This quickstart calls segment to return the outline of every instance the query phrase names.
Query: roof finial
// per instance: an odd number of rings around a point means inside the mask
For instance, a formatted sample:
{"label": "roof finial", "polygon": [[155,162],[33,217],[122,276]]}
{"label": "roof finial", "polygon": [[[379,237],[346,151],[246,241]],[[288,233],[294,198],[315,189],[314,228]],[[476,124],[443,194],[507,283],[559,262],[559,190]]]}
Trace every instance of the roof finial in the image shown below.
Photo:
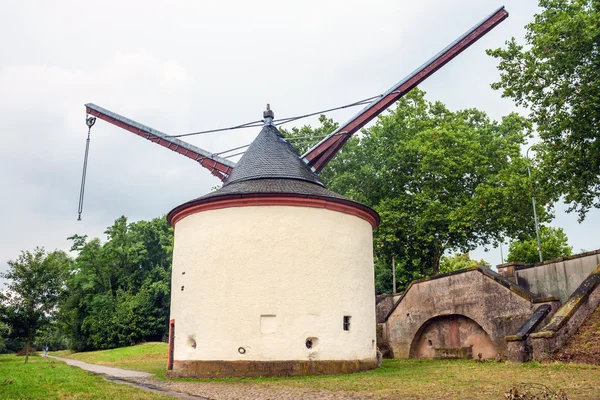
{"label": "roof finial", "polygon": [[274,117],[274,113],[270,108],[270,104],[267,103],[266,108],[267,109],[263,112],[263,116],[265,125],[272,125]]}

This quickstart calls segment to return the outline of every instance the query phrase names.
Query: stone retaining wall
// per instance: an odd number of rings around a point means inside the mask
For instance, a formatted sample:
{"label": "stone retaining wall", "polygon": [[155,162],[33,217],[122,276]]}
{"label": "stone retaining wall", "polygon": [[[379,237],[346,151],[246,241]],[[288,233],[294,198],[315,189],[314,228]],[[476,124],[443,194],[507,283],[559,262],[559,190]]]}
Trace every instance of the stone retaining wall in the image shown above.
{"label": "stone retaining wall", "polygon": [[[499,354],[506,356],[508,350],[505,336],[516,334],[521,325],[530,318],[537,306],[544,303],[557,304],[558,298],[540,298],[518,286],[488,268],[475,267],[413,282],[409,286],[388,316],[384,332],[385,338],[391,347],[395,358],[406,358],[418,356],[433,357],[443,349],[450,349],[473,346],[472,355],[482,354],[484,358],[494,358]],[[427,351],[427,346],[431,347],[431,351]]]}
{"label": "stone retaining wall", "polygon": [[588,276],[569,298],[567,302],[561,307],[557,311],[553,316],[548,324],[538,332],[531,334],[533,354],[533,358],[537,360],[541,360],[551,353],[559,349],[566,344],[586,318],[600,305],[600,264]]}
{"label": "stone retaining wall", "polygon": [[561,302],[565,303],[570,296],[596,267],[600,262],[600,250],[597,250],[566,257],[555,259],[532,265],[525,265],[521,263],[510,263],[502,264],[497,266],[498,272],[507,278],[531,292],[540,296],[552,296],[560,298]]}

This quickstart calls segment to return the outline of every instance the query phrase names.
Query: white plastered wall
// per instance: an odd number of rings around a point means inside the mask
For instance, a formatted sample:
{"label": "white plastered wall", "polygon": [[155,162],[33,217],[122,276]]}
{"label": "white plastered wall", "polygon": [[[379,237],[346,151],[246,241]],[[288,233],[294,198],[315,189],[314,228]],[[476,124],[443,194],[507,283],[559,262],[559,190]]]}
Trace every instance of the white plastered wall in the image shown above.
{"label": "white plastered wall", "polygon": [[[171,319],[175,319],[174,360],[366,360],[375,358],[375,309],[372,243],[372,227],[367,221],[355,216],[327,209],[291,206],[248,206],[205,211],[188,216],[176,222],[171,307]],[[349,332],[343,329],[343,316],[351,316]],[[312,350],[306,347],[306,338],[315,338]],[[239,347],[245,348],[245,355],[238,351]]]}

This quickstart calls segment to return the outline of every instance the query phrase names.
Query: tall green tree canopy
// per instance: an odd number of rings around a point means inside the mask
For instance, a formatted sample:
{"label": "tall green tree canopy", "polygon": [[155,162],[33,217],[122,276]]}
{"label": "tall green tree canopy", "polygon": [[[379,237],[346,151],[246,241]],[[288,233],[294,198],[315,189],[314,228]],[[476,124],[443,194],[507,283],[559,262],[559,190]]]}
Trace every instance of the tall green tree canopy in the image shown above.
{"label": "tall green tree canopy", "polygon": [[[558,228],[542,225],[540,227],[540,239],[542,246],[542,252],[544,260],[549,260],[572,255],[573,247],[568,245],[568,240],[567,236],[562,228]],[[512,241],[509,246],[509,253],[507,257],[507,262],[522,262],[526,264],[533,264],[539,262],[539,255],[537,241],[537,237],[534,235],[523,240]]]}
{"label": "tall green tree canopy", "polygon": [[307,125],[300,127],[292,127],[289,131],[284,129],[280,129],[282,133],[293,145],[297,152],[301,155],[307,151],[319,141],[339,127],[338,124],[324,115],[320,115],[319,120],[320,126],[316,127],[312,127]]}
{"label": "tall green tree canopy", "polygon": [[5,297],[2,291],[0,291],[0,354],[5,350],[6,346],[7,339],[9,338],[11,331],[11,327],[5,322],[7,318],[7,312],[6,307],[4,303]]}
{"label": "tall green tree canopy", "polygon": [[6,348],[5,343],[11,331],[10,326],[5,323],[1,321],[0,322],[0,354]]}
{"label": "tall green tree canopy", "polygon": [[[406,286],[411,280],[438,273],[440,259],[446,250],[467,252],[479,246],[497,243],[505,237],[526,237],[533,229],[532,220],[522,217],[531,213],[530,190],[525,159],[521,155],[520,149],[528,136],[530,125],[526,119],[514,114],[504,117],[501,122],[491,121],[483,112],[473,109],[451,112],[442,103],[426,101],[423,91],[414,90],[398,102],[394,110],[378,118],[376,124],[349,140],[344,148],[322,173],[322,177],[329,188],[374,208],[383,219],[374,237],[378,291],[391,290],[390,260],[395,257],[399,287]],[[538,210],[542,219],[547,217],[541,205]],[[306,136],[310,131],[303,129],[296,132]],[[329,130],[335,129],[335,124],[328,123]]]}
{"label": "tall green tree canopy", "polygon": [[23,326],[27,341],[25,363],[28,359],[30,345],[38,329],[57,312],[59,301],[64,294],[65,282],[71,261],[65,252],[59,251],[48,253],[42,248],[36,248],[33,252],[23,251],[16,260],[8,261],[9,268],[7,272],[0,274],[5,279],[9,280],[6,303],[11,307],[14,314],[18,315],[20,322]]}
{"label": "tall green tree canopy", "polygon": [[111,348],[130,345],[149,340],[160,340],[167,334],[170,302],[170,277],[173,242],[173,231],[164,217],[129,223],[125,217],[120,217],[105,232],[108,239],[104,244],[97,238],[88,241],[86,236],[73,235],[73,251],[79,251],[67,282],[69,296],[60,304],[60,319],[63,329],[70,341],[70,347],[78,351]]}
{"label": "tall green tree canopy", "polygon": [[542,142],[537,147],[543,189],[552,195],[556,201],[562,194],[571,211],[577,211],[581,221],[590,207],[600,208],[600,2],[596,0],[539,0],[542,10],[526,28],[525,46],[518,44],[514,38],[506,43],[506,48],[487,51],[499,60],[500,80],[491,87],[503,90],[503,96],[514,99],[517,105],[530,109],[530,119],[534,123]]}

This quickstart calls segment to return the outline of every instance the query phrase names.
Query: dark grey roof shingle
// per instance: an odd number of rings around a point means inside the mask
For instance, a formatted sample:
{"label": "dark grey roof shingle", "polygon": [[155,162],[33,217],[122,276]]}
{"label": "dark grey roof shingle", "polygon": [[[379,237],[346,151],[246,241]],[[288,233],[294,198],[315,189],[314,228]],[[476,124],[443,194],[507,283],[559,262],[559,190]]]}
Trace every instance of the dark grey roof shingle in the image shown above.
{"label": "dark grey roof shingle", "polygon": [[251,179],[253,180],[241,181],[228,184],[215,191],[207,194],[195,200],[207,199],[214,197],[230,195],[263,194],[270,194],[274,193],[283,194],[297,194],[301,195],[325,197],[331,198],[349,200],[341,195],[331,191],[322,186],[310,182],[293,179]]}
{"label": "dark grey roof shingle", "polygon": [[346,199],[345,197],[326,189],[318,177],[303,161],[299,155],[289,142],[285,140],[277,128],[271,125],[265,125],[259,134],[236,165],[231,175],[221,188],[195,200],[199,200],[220,196],[236,194],[250,194],[271,193],[294,194],[325,197],[339,199]]}
{"label": "dark grey roof shingle", "polygon": [[289,142],[285,140],[277,128],[271,125],[265,125],[259,134],[236,165],[227,181],[225,183],[224,187],[234,183],[244,181],[256,179],[293,179],[315,183],[322,186],[323,185],[318,177],[302,160],[298,154]]}

